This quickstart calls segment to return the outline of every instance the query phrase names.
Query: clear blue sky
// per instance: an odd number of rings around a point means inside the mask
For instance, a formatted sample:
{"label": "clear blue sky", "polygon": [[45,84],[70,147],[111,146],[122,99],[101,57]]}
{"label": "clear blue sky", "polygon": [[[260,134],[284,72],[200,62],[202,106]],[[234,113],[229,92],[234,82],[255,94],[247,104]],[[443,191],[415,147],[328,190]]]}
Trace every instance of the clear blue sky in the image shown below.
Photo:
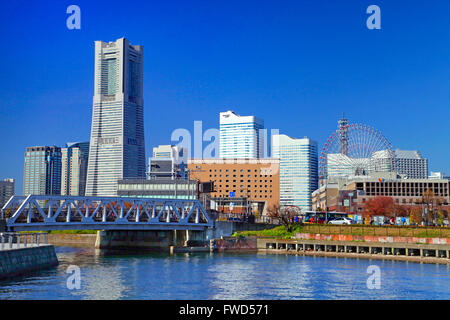
{"label": "clear blue sky", "polygon": [[[450,36],[450,1],[351,0],[239,1],[14,1],[3,2],[0,9],[1,58],[0,87],[0,178],[12,177],[17,179],[16,193],[22,193],[23,166],[25,147],[36,145],[63,145],[70,141],[88,141],[90,133],[94,72],[94,40],[112,41],[124,36],[134,44],[144,45],[144,72],[145,128],[147,157],[154,145],[170,143],[171,132],[178,127],[193,130],[193,120],[202,120],[204,128],[218,128],[218,112],[231,109],[242,115],[255,115],[264,119],[266,128],[279,128],[280,132],[295,137],[307,136],[318,141],[320,147],[326,138],[336,127],[337,120],[344,110],[350,121],[368,124],[383,132],[395,148],[418,149],[429,161],[431,170],[450,173]],[[367,30],[366,25],[366,7],[376,3],[381,9],[381,30]],[[66,7],[76,3],[81,9],[81,30],[68,30],[66,26]]]}

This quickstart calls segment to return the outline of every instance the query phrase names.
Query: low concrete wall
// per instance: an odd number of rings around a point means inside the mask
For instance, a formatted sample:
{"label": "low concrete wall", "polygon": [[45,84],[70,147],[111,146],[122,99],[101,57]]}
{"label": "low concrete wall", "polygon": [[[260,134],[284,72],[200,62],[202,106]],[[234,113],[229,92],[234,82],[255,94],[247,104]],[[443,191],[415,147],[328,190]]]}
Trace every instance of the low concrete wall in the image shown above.
{"label": "low concrete wall", "polygon": [[3,279],[27,273],[33,271],[48,268],[52,266],[56,266],[58,262],[54,247],[53,245],[41,245],[39,246],[31,247],[0,250],[0,279]]}
{"label": "low concrete wall", "polygon": [[96,242],[97,234],[54,234],[50,233],[48,236],[48,243],[59,246],[63,245],[78,246],[85,246],[94,247]]}
{"label": "low concrete wall", "polygon": [[394,243],[412,243],[435,244],[450,244],[450,239],[446,238],[429,238],[407,237],[400,237],[378,236],[369,236],[347,235],[333,235],[321,234],[301,233],[297,233],[295,237],[297,239],[321,240],[344,241],[360,241],[371,242]]}
{"label": "low concrete wall", "polygon": [[214,252],[252,252],[257,251],[257,237],[221,237],[223,238],[211,240],[211,247]]}

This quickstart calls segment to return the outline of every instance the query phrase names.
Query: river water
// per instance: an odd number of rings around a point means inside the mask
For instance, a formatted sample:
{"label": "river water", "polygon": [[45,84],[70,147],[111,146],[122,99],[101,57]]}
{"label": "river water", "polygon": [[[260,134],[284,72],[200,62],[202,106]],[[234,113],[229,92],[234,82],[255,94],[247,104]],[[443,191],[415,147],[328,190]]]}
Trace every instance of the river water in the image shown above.
{"label": "river water", "polygon": [[[450,266],[396,261],[266,254],[211,254],[207,253],[189,254],[153,254],[105,255],[91,248],[55,247],[60,262],[59,266],[44,271],[40,271],[21,278],[0,282],[0,299],[202,299],[371,299],[450,299]],[[372,279],[367,283],[372,274],[367,272],[370,265],[379,266],[379,290]],[[74,265],[79,267],[79,289],[73,287],[75,273],[67,273],[68,267]]]}

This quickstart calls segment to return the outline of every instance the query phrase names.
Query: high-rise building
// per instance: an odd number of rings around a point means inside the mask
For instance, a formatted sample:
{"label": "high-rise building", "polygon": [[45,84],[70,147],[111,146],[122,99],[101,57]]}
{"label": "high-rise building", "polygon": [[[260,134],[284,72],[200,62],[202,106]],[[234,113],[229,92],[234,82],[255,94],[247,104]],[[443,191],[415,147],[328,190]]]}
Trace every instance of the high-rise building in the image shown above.
{"label": "high-rise building", "polygon": [[84,196],[85,194],[86,180],[89,149],[89,142],[74,142],[72,143],[67,143],[65,148],[61,148],[62,159],[61,176],[61,195]]}
{"label": "high-rise building", "polygon": [[160,145],[157,147],[153,148],[153,157],[149,158],[147,177],[149,179],[166,178],[175,179],[179,178],[183,179],[187,179],[187,149],[178,146],[166,145]]}
{"label": "high-rise building", "polygon": [[1,181],[0,182],[0,210],[9,199],[14,195],[15,191],[15,180],[10,178],[8,178]]}
{"label": "high-rise building", "polygon": [[312,192],[318,188],[318,163],[317,142],[308,138],[298,139],[292,138],[283,134],[278,135],[272,135],[272,158],[280,158],[280,206],[297,206],[301,208],[303,212],[311,209],[312,201],[311,196]]}
{"label": "high-rise building", "polygon": [[264,125],[264,121],[254,116],[240,116],[232,111],[220,112],[220,158],[264,158],[264,137],[263,133]]}
{"label": "high-rise building", "polygon": [[54,146],[37,146],[35,147],[27,147],[25,155],[23,194],[25,195],[60,195],[61,191],[61,148]]}
{"label": "high-rise building", "polygon": [[135,45],[130,45],[128,39],[122,38],[114,42],[95,41],[95,74],[92,121],[88,168],[86,188],[86,195],[99,196],[107,196],[116,195],[118,180],[126,178],[145,178],[145,155],[143,111],[143,46]]}
{"label": "high-rise building", "polygon": [[409,179],[428,179],[428,159],[422,157],[419,151],[415,150],[412,151],[396,149],[395,151],[396,159],[397,163],[398,173],[404,175]]}

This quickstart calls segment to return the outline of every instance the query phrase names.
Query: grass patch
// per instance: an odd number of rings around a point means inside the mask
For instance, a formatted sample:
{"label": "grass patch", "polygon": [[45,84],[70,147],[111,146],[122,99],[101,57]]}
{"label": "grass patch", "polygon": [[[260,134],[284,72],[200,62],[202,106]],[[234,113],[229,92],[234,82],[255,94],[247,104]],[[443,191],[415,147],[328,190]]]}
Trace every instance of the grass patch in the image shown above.
{"label": "grass patch", "polygon": [[97,232],[97,230],[52,230],[48,231],[21,231],[18,233],[40,233],[59,234],[96,234]]}
{"label": "grass patch", "polygon": [[285,227],[283,226],[278,226],[271,229],[268,229],[256,231],[246,231],[236,232],[232,235],[234,236],[250,236],[267,237],[271,237],[281,239],[289,239],[293,237],[296,233],[300,233],[303,232],[301,226],[297,224],[292,227],[292,231],[291,232],[287,232]]}
{"label": "grass patch", "polygon": [[97,230],[51,230],[53,231],[49,231],[49,233],[54,234],[96,234],[97,232]]}

